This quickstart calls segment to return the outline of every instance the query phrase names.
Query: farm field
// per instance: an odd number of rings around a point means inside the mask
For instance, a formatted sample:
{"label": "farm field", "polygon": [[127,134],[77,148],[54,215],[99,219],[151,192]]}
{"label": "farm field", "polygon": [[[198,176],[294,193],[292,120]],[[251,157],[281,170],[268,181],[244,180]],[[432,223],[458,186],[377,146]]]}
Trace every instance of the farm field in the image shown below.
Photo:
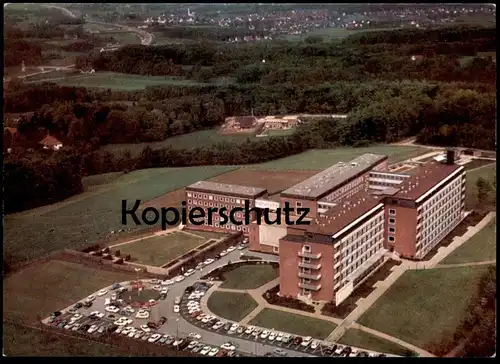
{"label": "farm field", "polygon": [[111,237],[110,232],[126,228],[127,231],[139,230],[148,226],[142,225],[138,227],[131,225],[124,227],[121,223],[121,206],[122,200],[128,200],[130,208],[136,199],[147,201],[172,191],[178,190],[186,185],[224,173],[233,169],[232,167],[210,166],[211,167],[157,168],[141,170],[122,175],[108,174],[109,182],[103,177],[94,176],[90,177],[91,185],[87,191],[61,202],[31,210],[6,216],[4,220],[4,257],[12,264],[44,255],[51,252],[65,248],[80,248],[94,241]]}
{"label": "farm field", "polygon": [[234,171],[228,172],[210,179],[210,181],[222,183],[241,185],[246,185],[254,187],[263,188],[268,190],[269,195],[273,195],[302,181],[310,177],[320,171],[306,171],[302,170],[294,171],[276,171],[255,170],[248,168],[241,168]]}
{"label": "farm field", "polygon": [[132,155],[139,155],[145,147],[148,146],[154,150],[169,147],[177,149],[191,149],[203,147],[209,147],[217,143],[224,142],[243,142],[248,139],[255,139],[255,136],[251,134],[239,135],[222,135],[217,133],[216,129],[198,131],[165,139],[165,140],[157,142],[130,144],[108,144],[101,149],[110,152],[123,152],[126,150],[130,150]]}
{"label": "farm field", "polygon": [[475,234],[475,235],[445,258],[440,264],[454,264],[472,262],[491,261],[496,259],[496,219],[494,219],[480,231]]}
{"label": "farm field", "polygon": [[256,265],[243,265],[223,274],[225,279],[220,288],[231,289],[241,289],[239,290],[255,289],[265,284],[278,277],[279,271],[275,268],[268,264]]}
{"label": "farm field", "polygon": [[388,145],[380,145],[378,146],[359,148],[316,149],[288,157],[252,166],[257,169],[270,170],[321,170],[341,161],[346,162],[366,153],[384,154],[389,156],[389,163],[395,163],[427,153],[428,149],[417,147],[398,146]]}
{"label": "farm field", "polygon": [[75,77],[56,81],[59,85],[94,88],[108,88],[116,90],[130,91],[144,89],[149,86],[174,85],[184,85],[188,84],[199,85],[200,83],[189,80],[176,79],[172,77],[164,76],[148,76],[125,74],[110,72],[97,72],[90,75]]}
{"label": "farm field", "polygon": [[256,317],[251,320],[249,324],[257,326],[271,328],[275,330],[302,336],[311,336],[316,339],[325,339],[335,329],[336,325],[331,322],[306,316],[293,314],[287,312],[264,308]]}
{"label": "farm field", "polygon": [[216,291],[211,294],[207,302],[207,305],[211,312],[226,319],[238,322],[241,320],[251,312],[258,306],[257,302],[248,294],[244,293],[236,293],[230,292]]}
{"label": "farm field", "polygon": [[[470,209],[474,207],[477,203],[477,187],[476,185],[477,179],[481,177],[487,180],[491,183],[496,174],[496,164],[492,164],[475,170],[467,173],[466,178],[466,190],[465,205],[466,209]],[[496,193],[494,188],[490,195],[489,201],[492,206],[496,206]]]}
{"label": "farm field", "polygon": [[165,235],[150,237],[112,248],[112,251],[120,250],[120,256],[130,254],[132,258],[132,262],[159,267],[204,243],[206,240],[203,238],[198,238],[182,232],[176,232]]}
{"label": "farm field", "polygon": [[416,356],[416,354],[402,346],[358,329],[351,329],[353,328],[347,330],[345,334],[340,338],[339,343],[346,345],[372,350],[382,353],[391,354],[402,356]]}
{"label": "farm field", "polygon": [[358,321],[360,324],[393,336],[425,349],[442,337],[452,337],[457,328],[465,317],[470,300],[477,294],[479,281],[489,266],[471,266],[469,267],[454,267],[439,269],[419,270],[407,271],[389,288],[387,292],[372,305]]}
{"label": "farm field", "polygon": [[96,269],[75,263],[58,260],[51,260],[45,263],[34,264],[4,279],[4,293],[3,308],[4,318],[27,323],[35,323],[38,317],[42,318],[57,310],[62,309],[108,285],[137,278],[135,273],[109,271]]}

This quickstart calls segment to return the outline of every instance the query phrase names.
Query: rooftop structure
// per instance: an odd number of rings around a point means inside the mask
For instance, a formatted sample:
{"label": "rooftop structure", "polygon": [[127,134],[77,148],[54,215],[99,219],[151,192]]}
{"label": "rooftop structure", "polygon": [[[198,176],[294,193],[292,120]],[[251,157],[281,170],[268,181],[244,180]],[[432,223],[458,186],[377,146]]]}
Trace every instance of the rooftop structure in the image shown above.
{"label": "rooftop structure", "polygon": [[458,170],[463,170],[463,166],[455,164],[447,164],[434,161],[431,161],[422,166],[418,167],[415,173],[413,174],[400,185],[397,193],[393,194],[393,198],[397,198],[411,200],[417,200],[448,177],[454,174],[459,174]]}
{"label": "rooftop structure", "polygon": [[363,190],[352,196],[352,197],[341,202],[337,205],[328,210],[325,214],[313,220],[312,224],[308,226],[307,231],[313,233],[329,235],[334,236],[350,224],[355,224],[357,219],[358,219],[372,210],[382,205],[382,201],[381,197],[370,194],[368,190]]}
{"label": "rooftop structure", "polygon": [[213,193],[217,193],[234,196],[241,197],[247,197],[254,198],[263,195],[266,191],[266,189],[260,188],[251,187],[229,184],[212,182],[208,181],[200,181],[186,187],[187,190],[194,190],[202,192]]}
{"label": "rooftop structure", "polygon": [[290,196],[314,200],[318,199],[329,193],[329,192],[370,169],[375,165],[388,158],[387,156],[374,154],[365,154],[347,163],[340,162],[317,174],[282,192],[282,196]]}

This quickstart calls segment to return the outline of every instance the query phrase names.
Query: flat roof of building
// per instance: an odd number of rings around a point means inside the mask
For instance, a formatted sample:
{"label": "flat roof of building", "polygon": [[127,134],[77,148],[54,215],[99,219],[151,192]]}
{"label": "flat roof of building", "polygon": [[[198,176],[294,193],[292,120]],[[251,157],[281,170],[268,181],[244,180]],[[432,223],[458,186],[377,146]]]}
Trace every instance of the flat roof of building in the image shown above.
{"label": "flat roof of building", "polygon": [[340,162],[305,180],[289,188],[282,192],[282,196],[287,196],[310,199],[317,199],[322,197],[332,190],[340,186],[349,180],[366,171],[387,158],[385,155],[369,154],[364,154],[349,162]]}
{"label": "flat roof of building", "polygon": [[243,186],[230,184],[220,183],[208,181],[200,181],[186,187],[186,189],[194,190],[202,192],[213,193],[218,193],[228,195],[246,197],[255,197],[263,194],[268,190],[261,188]]}
{"label": "flat roof of building", "polygon": [[391,197],[411,200],[416,200],[437,185],[447,177],[459,169],[464,167],[456,164],[448,164],[435,161],[430,161],[421,166],[417,167],[415,173],[411,174],[402,184],[398,186],[398,192]]}
{"label": "flat roof of building", "polygon": [[382,203],[382,197],[372,195],[368,189],[359,192],[347,199],[340,201],[338,205],[330,209],[322,216],[315,219],[311,225],[309,225],[307,231],[313,233],[325,235],[334,235]]}

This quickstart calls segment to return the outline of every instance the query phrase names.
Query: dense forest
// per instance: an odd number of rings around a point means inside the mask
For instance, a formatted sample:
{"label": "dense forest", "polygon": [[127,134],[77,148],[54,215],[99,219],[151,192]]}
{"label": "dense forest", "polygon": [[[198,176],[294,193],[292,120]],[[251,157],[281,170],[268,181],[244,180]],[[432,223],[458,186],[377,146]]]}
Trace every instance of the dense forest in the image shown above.
{"label": "dense forest", "polygon": [[[39,175],[39,170],[48,170],[41,180],[31,184],[46,191],[55,191],[55,183],[63,183],[57,189],[65,192],[40,193],[33,203],[37,205],[60,199],[81,189],[81,176],[154,167],[257,163],[302,152],[308,149],[396,142],[410,136],[417,136],[418,142],[436,145],[454,145],[485,149],[495,149],[496,91],[496,67],[491,58],[476,57],[462,67],[456,57],[494,49],[494,35],[489,28],[456,27],[442,30],[376,32],[350,37],[342,42],[326,42],[313,38],[303,43],[277,42],[260,44],[230,45],[205,42],[190,45],[178,44],[156,47],[131,46],[90,59],[96,68],[122,72],[152,74],[187,73],[191,76],[234,75],[238,83],[225,85],[212,83],[149,87],[132,92],[65,87],[49,83],[34,85],[11,82],[4,98],[4,110],[8,113],[35,112],[5,124],[19,129],[14,137],[4,130],[4,152],[8,143],[11,149],[6,160],[10,167],[5,174],[5,195],[22,199],[27,186],[17,183],[20,169],[26,175]],[[146,147],[140,156],[129,153],[113,154],[99,149],[106,144],[160,141],[177,135],[220,126],[228,115],[248,115],[252,112],[257,116],[308,113],[312,114],[349,113],[348,118],[340,121],[318,120],[304,124],[291,136],[246,142],[242,144],[220,143],[210,147],[185,150],[167,148],[156,150]],[[39,150],[38,141],[48,133],[63,141],[65,153],[55,153]],[[441,42],[445,45],[415,64],[409,57],[415,52],[434,47]],[[6,212],[15,211],[34,206],[27,203],[6,202]],[[74,179],[58,177],[56,169],[70,164]],[[26,47],[36,55],[40,49]],[[262,64],[262,57],[272,61]],[[76,154],[81,158],[68,158]]]}

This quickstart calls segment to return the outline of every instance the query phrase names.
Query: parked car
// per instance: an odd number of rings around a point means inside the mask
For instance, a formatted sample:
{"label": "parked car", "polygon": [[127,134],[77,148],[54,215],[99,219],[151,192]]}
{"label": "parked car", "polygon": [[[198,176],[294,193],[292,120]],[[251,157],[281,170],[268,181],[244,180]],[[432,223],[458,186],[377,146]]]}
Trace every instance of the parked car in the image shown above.
{"label": "parked car", "polygon": [[294,345],[300,345],[302,342],[302,337],[298,336],[296,337],[295,337],[293,341]]}
{"label": "parked car", "polygon": [[190,269],[183,274],[185,275],[183,276],[188,277],[195,273],[195,270],[194,269]]}
{"label": "parked car", "polygon": [[276,348],[274,351],[274,353],[280,356],[287,356],[287,354],[284,350],[280,348]]}
{"label": "parked car", "polygon": [[116,290],[120,288],[121,287],[119,283],[114,283],[111,288],[112,290]]}
{"label": "parked car", "polygon": [[205,347],[204,344],[197,344],[191,351],[194,353],[198,353]]}
{"label": "parked car", "polygon": [[201,355],[206,355],[210,352],[212,348],[209,346],[204,346],[200,352]]}
{"label": "parked car", "polygon": [[176,305],[180,305],[182,301],[182,296],[179,296],[175,298],[174,303]]}
{"label": "parked car", "polygon": [[301,346],[304,347],[308,347],[312,342],[312,337],[308,336],[309,337],[304,337],[301,343]]}
{"label": "parked car", "polygon": [[276,339],[277,335],[277,333],[273,332],[271,332],[268,337],[269,342],[270,341],[274,341]]}
{"label": "parked car", "polygon": [[216,355],[219,351],[219,349],[217,348],[212,348],[208,354],[208,356],[211,356],[212,357]]}

